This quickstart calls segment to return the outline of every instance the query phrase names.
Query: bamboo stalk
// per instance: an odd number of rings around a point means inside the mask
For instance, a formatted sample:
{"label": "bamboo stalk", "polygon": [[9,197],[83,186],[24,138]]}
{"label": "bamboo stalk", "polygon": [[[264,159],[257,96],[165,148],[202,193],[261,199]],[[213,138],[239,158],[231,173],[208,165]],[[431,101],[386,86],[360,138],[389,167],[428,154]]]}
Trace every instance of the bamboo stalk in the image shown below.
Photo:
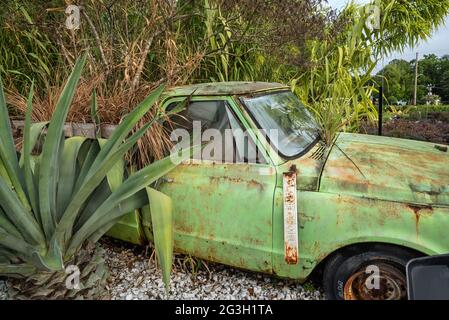
{"label": "bamboo stalk", "polygon": [[92,31],[98,46],[103,64],[105,65],[107,71],[111,70],[110,69],[109,65],[105,56],[103,47],[98,33],[95,27],[95,26],[90,18],[87,14],[85,10],[81,10],[83,15],[86,19]]}

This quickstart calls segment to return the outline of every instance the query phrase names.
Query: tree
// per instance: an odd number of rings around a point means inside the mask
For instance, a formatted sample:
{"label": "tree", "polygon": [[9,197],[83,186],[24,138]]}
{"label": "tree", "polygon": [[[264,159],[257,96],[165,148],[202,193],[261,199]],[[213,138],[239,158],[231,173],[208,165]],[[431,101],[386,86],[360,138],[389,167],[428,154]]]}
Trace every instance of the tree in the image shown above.
{"label": "tree", "polygon": [[[449,54],[440,58],[433,54],[423,56],[419,63],[418,74],[419,72],[417,97],[419,103],[425,103],[429,91],[427,87],[432,86],[432,93],[437,96],[441,97],[442,103],[449,103]],[[385,88],[385,96],[391,104],[393,96],[399,100],[411,101],[413,97],[414,87],[414,74],[416,60],[412,60],[408,62],[404,60],[393,60],[377,74],[379,80],[383,76],[385,80],[384,84]]]}
{"label": "tree", "polygon": [[396,99],[396,103],[399,100],[406,101],[410,101],[410,85],[413,81],[413,72],[412,67],[408,61],[402,60],[394,60],[384,68],[379,74],[385,77],[386,81],[384,83],[384,92],[385,96],[390,103],[394,104],[393,97]]}
{"label": "tree", "polygon": [[[347,5],[338,18],[347,21],[344,29],[335,38],[309,42],[308,48],[314,63],[311,68],[297,77],[293,82],[296,92],[315,113],[322,123],[326,137],[332,137],[338,130],[359,131],[361,120],[377,121],[377,112],[370,97],[376,92],[377,85],[373,85],[371,73],[383,55],[396,50],[403,50],[407,45],[413,46],[420,40],[425,40],[430,37],[432,33],[444,20],[449,11],[449,0],[432,0],[426,1],[400,0],[378,0],[364,6],[356,5],[354,1]],[[372,24],[373,13],[370,9],[377,8],[376,12],[380,13],[380,22],[378,26]]]}
{"label": "tree", "polygon": [[437,92],[442,98],[442,102],[448,104],[449,104],[449,55],[446,55],[441,58],[440,62],[441,66],[441,81]]}

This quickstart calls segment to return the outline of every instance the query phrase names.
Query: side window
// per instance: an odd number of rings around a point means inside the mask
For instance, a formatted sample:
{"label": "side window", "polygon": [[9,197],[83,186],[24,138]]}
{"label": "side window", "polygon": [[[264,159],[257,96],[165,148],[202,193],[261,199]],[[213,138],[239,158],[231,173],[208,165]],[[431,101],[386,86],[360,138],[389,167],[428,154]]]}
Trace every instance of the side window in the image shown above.
{"label": "side window", "polygon": [[[196,101],[190,103],[188,109],[171,117],[169,129],[176,139],[177,128],[187,131],[190,137],[203,144],[203,148],[201,156],[202,160],[209,160],[224,163],[266,163],[264,158],[261,154],[250,136],[244,131],[240,122],[236,117],[226,101],[219,100],[215,101]],[[166,110],[169,111],[175,107],[178,103],[172,103]]]}
{"label": "side window", "polygon": [[[200,124],[203,131],[209,129],[227,129],[230,127],[226,127],[229,123],[226,118],[225,101],[200,101],[198,102],[191,102],[187,110],[186,110],[171,117],[173,129],[177,129],[181,128],[186,130],[190,133],[193,133],[195,123]],[[173,103],[166,109],[169,111],[176,107],[178,103]]]}

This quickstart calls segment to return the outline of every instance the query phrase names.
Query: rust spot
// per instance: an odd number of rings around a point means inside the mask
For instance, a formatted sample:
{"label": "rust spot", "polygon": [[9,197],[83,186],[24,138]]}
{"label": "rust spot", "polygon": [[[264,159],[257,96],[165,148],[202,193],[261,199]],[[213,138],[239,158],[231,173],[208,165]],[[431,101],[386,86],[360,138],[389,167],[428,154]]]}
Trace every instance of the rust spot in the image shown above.
{"label": "rust spot", "polygon": [[287,263],[288,264],[297,264],[298,262],[298,253],[296,248],[292,247],[289,247],[288,244],[285,248],[285,260]]}
{"label": "rust spot", "polygon": [[298,216],[296,193],[297,195],[296,180],[297,175],[296,172],[296,166],[293,165],[290,169],[290,172],[284,174],[284,184],[283,188],[284,206],[284,231],[285,253],[285,261],[289,264],[298,264],[298,227],[297,214]]}
{"label": "rust spot", "polygon": [[[218,184],[222,181],[234,184],[246,183],[249,188],[257,188],[261,191],[264,191],[264,184],[256,180],[245,180],[241,178],[235,177],[229,177],[223,176],[225,177],[209,177],[210,183],[213,184]],[[209,189],[209,187],[208,186],[204,186],[205,190]]]}
{"label": "rust spot", "polygon": [[406,279],[404,274],[395,267],[384,263],[375,264],[379,269],[380,273],[378,276],[380,288],[369,288],[366,284],[370,279],[372,273],[368,272],[367,271],[366,267],[361,268],[358,272],[354,273],[346,282],[344,286],[343,294],[344,300],[401,300],[406,299]]}
{"label": "rust spot", "polygon": [[289,168],[289,172],[284,174],[288,176],[293,176],[294,174],[298,174],[298,172],[297,168],[295,164],[294,164]]}
{"label": "rust spot", "polygon": [[419,212],[415,212],[416,220],[416,232],[418,236],[419,234],[419,226],[420,218],[421,216]]}
{"label": "rust spot", "polygon": [[261,192],[262,191],[264,190],[264,185],[258,181],[254,180],[251,180],[247,183],[249,187],[252,187],[259,188]]}
{"label": "rust spot", "polygon": [[290,187],[294,186],[296,182],[296,173],[292,172],[289,172],[284,174],[286,178],[287,185]]}
{"label": "rust spot", "polygon": [[416,234],[419,235],[419,226],[422,213],[423,210],[429,211],[432,213],[433,213],[433,209],[431,206],[421,205],[423,206],[418,205],[408,204],[407,206],[413,211],[415,215],[416,227]]}
{"label": "rust spot", "polygon": [[416,213],[418,213],[423,210],[425,210],[433,212],[433,207],[429,205],[424,205],[408,204],[407,206],[411,209]]}
{"label": "rust spot", "polygon": [[232,183],[239,183],[243,180],[239,178],[230,177],[224,176],[226,177],[209,177],[211,183],[217,184],[222,180]]}
{"label": "rust spot", "polygon": [[290,193],[287,193],[285,196],[285,198],[286,202],[291,203],[294,201],[294,195]]}

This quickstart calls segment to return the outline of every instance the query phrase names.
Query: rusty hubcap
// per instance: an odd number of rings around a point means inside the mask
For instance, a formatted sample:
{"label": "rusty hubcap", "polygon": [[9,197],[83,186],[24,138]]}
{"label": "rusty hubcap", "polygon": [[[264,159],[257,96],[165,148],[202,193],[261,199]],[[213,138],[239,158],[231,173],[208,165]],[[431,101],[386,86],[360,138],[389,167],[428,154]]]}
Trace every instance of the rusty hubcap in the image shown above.
{"label": "rusty hubcap", "polygon": [[402,300],[407,298],[406,287],[406,277],[399,269],[391,265],[383,263],[373,264],[378,267],[380,273],[376,274],[371,272],[367,272],[367,268],[363,268],[357,272],[347,280],[344,289],[344,296],[345,300]]}

